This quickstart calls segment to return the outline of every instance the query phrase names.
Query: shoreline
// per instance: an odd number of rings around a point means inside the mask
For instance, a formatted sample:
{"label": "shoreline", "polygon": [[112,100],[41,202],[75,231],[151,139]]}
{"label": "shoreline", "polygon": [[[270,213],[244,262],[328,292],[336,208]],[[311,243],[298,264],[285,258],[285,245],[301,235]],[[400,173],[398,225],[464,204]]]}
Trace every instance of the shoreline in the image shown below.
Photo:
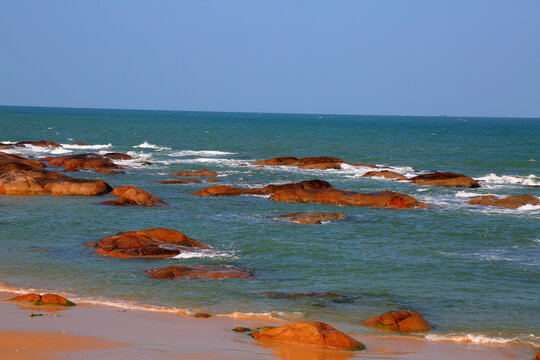
{"label": "shoreline", "polygon": [[[6,359],[34,359],[53,360],[65,358],[68,354],[70,359],[124,359],[137,357],[151,360],[172,359],[180,357],[184,359],[251,359],[256,360],[275,359],[298,360],[316,359],[335,360],[370,358],[416,360],[426,360],[435,358],[443,360],[458,359],[533,359],[536,351],[524,345],[506,344],[479,344],[429,340],[410,336],[376,336],[352,335],[367,346],[367,350],[356,352],[332,351],[259,342],[244,334],[232,332],[232,328],[239,326],[254,328],[268,324],[271,320],[257,319],[242,319],[220,316],[207,319],[198,319],[179,313],[124,309],[105,305],[83,304],[68,308],[27,305],[23,303],[5,302],[13,292],[0,291],[0,315],[4,321],[0,322],[0,350],[7,354]],[[44,316],[29,316],[33,313],[40,313]]]}

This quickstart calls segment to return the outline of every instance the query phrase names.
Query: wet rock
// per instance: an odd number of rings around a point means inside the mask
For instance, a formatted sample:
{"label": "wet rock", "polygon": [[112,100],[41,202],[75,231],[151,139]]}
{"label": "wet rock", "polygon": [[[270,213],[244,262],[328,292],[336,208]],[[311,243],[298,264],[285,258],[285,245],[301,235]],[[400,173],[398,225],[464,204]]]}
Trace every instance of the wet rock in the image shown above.
{"label": "wet rock", "polygon": [[90,180],[75,178],[55,172],[43,170],[0,170],[0,194],[11,195],[52,195],[56,196],[69,195],[103,195],[113,190],[108,184],[100,180]]}
{"label": "wet rock", "polygon": [[191,177],[214,177],[220,175],[219,173],[206,169],[201,169],[203,170],[191,171],[186,171],[173,173],[169,174],[170,176]]}
{"label": "wet rock", "polygon": [[198,191],[192,194],[199,196],[231,196],[248,194],[255,195],[266,195],[274,193],[278,191],[289,189],[293,190],[296,189],[332,189],[333,187],[328,182],[321,180],[310,180],[306,181],[302,181],[298,183],[294,183],[274,185],[275,184],[268,185],[262,188],[253,189],[237,188],[226,186],[212,186]]}
{"label": "wet rock", "polygon": [[285,325],[264,330],[256,330],[252,332],[252,336],[257,340],[304,346],[315,347],[323,349],[352,350],[361,350],[366,349],[364,345],[355,339],[341,332],[330,325],[320,322],[296,322]]}
{"label": "wet rock", "polygon": [[52,148],[62,147],[62,145],[58,143],[47,141],[42,141],[44,140],[40,141],[26,141],[18,142],[15,144],[16,146],[25,145],[29,145],[43,147],[54,147]]}
{"label": "wet rock", "polygon": [[251,277],[249,273],[242,269],[226,265],[205,265],[195,266],[174,265],[156,269],[147,270],[144,272],[154,279],[204,278],[205,279],[228,279],[237,278],[246,279]]}
{"label": "wet rock", "polygon": [[387,170],[382,170],[384,171],[370,171],[361,176],[364,177],[383,177],[389,179],[393,179],[406,180],[406,179],[403,175],[396,172],[391,171]]}
{"label": "wet rock", "polygon": [[111,193],[111,195],[116,196],[120,196],[117,200],[106,201],[102,204],[109,205],[133,205],[150,207],[153,206],[167,206],[168,204],[160,198],[149,193],[139,188],[134,187],[130,186],[122,186],[114,189]]}
{"label": "wet rock", "polygon": [[284,214],[274,217],[276,219],[285,220],[302,224],[320,224],[324,221],[329,221],[339,219],[345,219],[346,215],[340,213],[332,212],[295,212],[291,213]]}
{"label": "wet rock", "polygon": [[274,158],[265,160],[259,160],[251,163],[252,165],[273,166],[296,166],[298,162],[299,159],[295,157],[276,157],[278,158]]}
{"label": "wet rock", "polygon": [[91,171],[97,173],[110,174],[116,174],[125,173],[124,171],[108,169],[96,169]]}
{"label": "wet rock", "polygon": [[383,314],[379,316],[363,321],[362,324],[384,330],[407,332],[424,332],[428,331],[432,328],[419,313],[406,311],[396,311]]}
{"label": "wet rock", "polygon": [[447,172],[435,172],[437,173],[426,174],[417,176],[409,179],[412,183],[420,185],[425,185],[447,187],[455,187],[476,188],[480,187],[479,183],[473,179],[465,175]]}
{"label": "wet rock", "polygon": [[375,168],[379,168],[380,167],[376,165],[371,163],[347,163],[352,166],[363,167]]}
{"label": "wet rock", "polygon": [[90,247],[96,247],[96,253],[107,256],[121,258],[145,257],[152,258],[160,258],[173,257],[181,253],[183,250],[196,248],[201,249],[209,249],[210,247],[195,240],[178,231],[160,228],[119,233],[114,236],[104,238],[98,242],[92,242],[85,244]]}
{"label": "wet rock", "polygon": [[28,294],[20,295],[7,300],[12,301],[30,302],[34,305],[42,305],[63,306],[75,306],[76,304],[72,302],[61,296],[54,294],[47,294],[41,295],[33,293]]}
{"label": "wet rock", "polygon": [[129,160],[133,159],[133,157],[127,154],[119,153],[107,153],[102,156],[115,160]]}
{"label": "wet rock", "polygon": [[2,152],[0,152],[0,169],[9,170],[13,169],[22,170],[41,170],[45,168],[45,164],[37,160],[33,160],[27,159],[23,157]]}
{"label": "wet rock", "polygon": [[63,167],[67,169],[77,169],[81,168],[86,169],[120,169],[123,168],[113,163],[109,158],[95,154],[79,154],[75,155],[71,155],[59,157],[48,157],[41,160],[47,161],[49,165]]}
{"label": "wet rock", "polygon": [[195,179],[192,178],[188,179],[180,179],[164,180],[158,181],[158,183],[169,184],[178,184],[197,183],[201,183],[202,181],[198,179]]}
{"label": "wet rock", "polygon": [[531,195],[523,194],[524,195],[510,196],[502,198],[491,195],[476,197],[466,202],[469,204],[476,205],[493,206],[506,208],[511,209],[516,209],[522,206],[527,205],[540,205],[540,200],[536,197]]}
{"label": "wet rock", "polygon": [[193,317],[198,318],[207,319],[211,317],[212,317],[212,315],[207,313],[197,313],[193,315],[195,316]]}
{"label": "wet rock", "polygon": [[295,157],[280,157],[264,160],[259,160],[251,163],[251,165],[262,166],[296,166],[302,169],[341,169],[343,164],[347,164],[355,166],[365,166],[374,168],[378,168],[375,164],[362,163],[358,164],[348,163],[341,159],[333,157],[321,156],[323,157],[308,157],[299,159]]}
{"label": "wet rock", "polygon": [[232,329],[232,331],[237,332],[250,332],[251,330],[250,328],[244,327],[236,327]]}
{"label": "wet rock", "polygon": [[295,190],[286,190],[278,191],[269,197],[271,200],[285,202],[308,203],[315,203],[339,206],[371,207],[394,208],[399,209],[422,208],[427,208],[430,206],[423,203],[410,196],[390,191],[384,191],[376,193],[360,193],[331,189],[320,189],[312,190],[299,189]]}
{"label": "wet rock", "polygon": [[209,183],[217,183],[221,181],[215,178],[209,178],[207,179],[202,182]]}

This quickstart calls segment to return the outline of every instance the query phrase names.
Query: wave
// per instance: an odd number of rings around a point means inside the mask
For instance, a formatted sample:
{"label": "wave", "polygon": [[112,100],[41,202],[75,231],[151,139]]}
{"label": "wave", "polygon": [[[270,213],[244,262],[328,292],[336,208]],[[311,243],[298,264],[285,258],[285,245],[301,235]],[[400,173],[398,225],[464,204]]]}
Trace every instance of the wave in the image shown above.
{"label": "wave", "polygon": [[481,181],[488,184],[509,184],[531,186],[540,185],[540,177],[536,176],[537,175],[531,174],[526,176],[512,175],[503,175],[499,176],[493,173],[480,177],[476,178],[476,180]]}
{"label": "wave", "polygon": [[238,153],[221,151],[207,150],[202,150],[198,151],[192,150],[185,150],[183,151],[174,152],[167,155],[175,158],[176,157],[199,156],[203,157],[208,156],[234,155]]}
{"label": "wave", "polygon": [[486,344],[497,344],[520,343],[535,347],[539,346],[540,337],[530,334],[514,337],[490,336],[486,334],[476,333],[467,333],[463,334],[427,334],[424,338],[431,341],[436,341],[459,342],[463,343]]}
{"label": "wave", "polygon": [[96,150],[109,148],[113,147],[113,146],[110,142],[109,144],[105,144],[85,145],[65,144],[60,144],[66,149],[72,149],[79,150],[77,149],[84,150]]}
{"label": "wave", "polygon": [[218,251],[210,249],[201,249],[194,251],[183,251],[178,255],[172,258],[177,259],[203,258],[223,258],[238,259],[234,251]]}
{"label": "wave", "polygon": [[187,159],[163,160],[157,160],[154,162],[161,164],[167,165],[174,164],[181,164],[185,163],[187,164],[191,163],[206,164],[214,164],[220,166],[233,167],[237,167],[242,164],[246,163],[246,160],[240,160],[221,158],[211,158],[199,157],[201,158]]}
{"label": "wave", "polygon": [[469,198],[473,197],[484,196],[494,195],[496,194],[484,193],[478,193],[463,191],[458,191],[455,195],[455,197],[462,198]]}
{"label": "wave", "polygon": [[165,150],[170,150],[171,148],[163,146],[161,146],[149,143],[146,141],[144,141],[144,142],[136,146],[132,146],[135,148],[144,148],[155,149],[160,151]]}

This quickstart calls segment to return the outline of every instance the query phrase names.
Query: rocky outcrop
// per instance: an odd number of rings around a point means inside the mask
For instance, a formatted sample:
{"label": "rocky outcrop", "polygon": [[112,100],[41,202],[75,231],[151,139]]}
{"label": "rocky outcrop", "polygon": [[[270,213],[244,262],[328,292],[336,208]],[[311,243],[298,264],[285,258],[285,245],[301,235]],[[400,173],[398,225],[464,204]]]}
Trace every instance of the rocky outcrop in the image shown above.
{"label": "rocky outcrop", "polygon": [[254,338],[261,341],[266,341],[303,346],[314,347],[324,349],[349,350],[349,351],[366,349],[364,345],[355,339],[341,332],[330,325],[320,322],[296,322],[285,325],[266,329],[256,330],[251,333]]}
{"label": "rocky outcrop", "polygon": [[447,187],[455,187],[476,188],[480,187],[479,183],[473,179],[465,175],[447,172],[438,172],[429,174],[419,175],[408,180],[411,182],[418,185],[425,185]]}
{"label": "rocky outcrop", "polygon": [[41,161],[35,160],[27,159],[23,157],[2,152],[0,152],[0,169],[9,170],[13,169],[24,170],[41,170],[46,167]]}
{"label": "rocky outcrop", "polygon": [[423,203],[410,196],[390,191],[384,191],[376,193],[358,193],[333,189],[311,190],[299,189],[297,190],[286,190],[278,191],[269,197],[271,200],[285,202],[308,203],[315,203],[339,206],[372,207],[393,208],[400,209],[423,208],[429,208],[429,205]]}
{"label": "rocky outcrop", "polygon": [[75,306],[76,304],[72,302],[61,296],[54,294],[47,294],[41,295],[33,293],[28,294],[20,295],[7,300],[11,301],[15,301],[28,302],[34,305],[41,305],[62,306]]}
{"label": "rocky outcrop", "polygon": [[139,188],[134,187],[129,185],[115,188],[111,193],[112,196],[120,196],[117,200],[106,201],[102,204],[109,205],[133,205],[150,207],[153,206],[167,206],[168,204],[160,198],[149,193]]}
{"label": "rocky outcrop", "polygon": [[382,177],[387,179],[406,180],[406,179],[402,174],[395,172],[387,170],[383,170],[381,171],[370,171],[365,173],[362,177]]}
{"label": "rocky outcrop", "polygon": [[150,278],[157,279],[176,279],[193,278],[216,279],[234,279],[238,278],[245,279],[250,278],[249,272],[236,267],[225,265],[205,265],[195,266],[174,265],[156,269],[146,270],[145,272]]}
{"label": "rocky outcrop", "polygon": [[301,224],[320,224],[324,221],[329,221],[339,219],[345,219],[346,215],[340,213],[332,212],[295,212],[291,213],[283,214],[275,217],[273,219],[284,220]]}
{"label": "rocky outcrop", "polygon": [[516,209],[522,206],[527,205],[540,205],[540,201],[537,197],[530,195],[522,194],[524,195],[510,196],[501,198],[491,195],[476,197],[466,202],[469,204],[478,205],[493,206],[506,208],[511,209]]}
{"label": "rocky outcrop", "polygon": [[274,184],[268,185],[262,188],[253,189],[237,188],[226,186],[212,186],[195,192],[194,195],[201,196],[231,196],[248,194],[253,195],[268,195],[282,190],[307,189],[333,189],[332,185],[325,181],[321,180],[309,180],[296,183],[282,184],[276,185]]}
{"label": "rocky outcrop", "polygon": [[368,326],[375,327],[384,330],[407,332],[423,332],[428,331],[432,328],[419,313],[406,311],[396,311],[383,314],[379,316],[363,321],[362,324]]}
{"label": "rocky outcrop", "polygon": [[43,147],[54,147],[52,148],[62,147],[62,145],[58,143],[54,142],[46,141],[40,140],[42,141],[27,141],[17,142],[15,145],[16,147],[21,146],[29,145]]}
{"label": "rocky outcrop", "polygon": [[119,153],[107,153],[102,156],[115,160],[129,160],[133,159],[133,157],[127,154]]}
{"label": "rocky outcrop", "polygon": [[296,166],[302,169],[341,169],[343,164],[348,164],[354,166],[365,166],[374,168],[378,167],[373,164],[363,163],[359,164],[353,163],[348,163],[341,159],[333,157],[321,156],[323,157],[308,157],[304,158],[288,157],[280,157],[264,160],[259,160],[251,163],[251,165],[264,166]]}
{"label": "rocky outcrop", "polygon": [[113,190],[108,184],[100,180],[89,180],[70,177],[65,175],[50,171],[42,170],[18,170],[0,170],[0,194],[9,195],[53,195],[57,196],[68,195],[103,195]]}
{"label": "rocky outcrop", "polygon": [[136,257],[157,258],[162,258],[173,257],[181,253],[183,250],[196,248],[201,249],[209,249],[210,247],[195,240],[178,231],[161,228],[143,230],[119,233],[114,236],[104,238],[98,242],[90,242],[85,245],[96,248],[96,252],[102,255],[119,258],[132,258]]}
{"label": "rocky outcrop", "polygon": [[74,171],[78,169],[120,169],[123,168],[113,163],[112,160],[107,157],[89,153],[90,154],[81,154],[58,157],[48,157],[41,160],[46,161],[49,165],[54,166],[63,167],[67,170]]}
{"label": "rocky outcrop", "polygon": [[201,169],[203,170],[191,171],[186,171],[173,173],[169,174],[170,176],[189,177],[214,177],[220,175],[219,173],[206,169]]}
{"label": "rocky outcrop", "polygon": [[197,183],[201,183],[202,181],[198,179],[189,178],[187,179],[180,179],[164,180],[158,181],[158,183],[169,184],[178,184]]}

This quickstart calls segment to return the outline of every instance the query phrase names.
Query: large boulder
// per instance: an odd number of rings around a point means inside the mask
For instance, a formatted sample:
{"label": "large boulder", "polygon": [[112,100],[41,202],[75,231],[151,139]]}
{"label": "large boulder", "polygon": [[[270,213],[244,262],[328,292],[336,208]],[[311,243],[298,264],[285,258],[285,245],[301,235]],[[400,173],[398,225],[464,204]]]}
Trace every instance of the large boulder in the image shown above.
{"label": "large boulder", "polygon": [[7,170],[11,169],[26,170],[40,170],[45,168],[45,164],[37,160],[27,159],[23,157],[2,152],[0,152],[0,169],[4,169]]}
{"label": "large boulder", "polygon": [[447,187],[455,187],[476,188],[480,187],[479,183],[473,179],[465,175],[447,172],[438,172],[429,174],[419,175],[408,180],[413,183],[419,185],[425,185]]}
{"label": "large boulder", "polygon": [[406,311],[396,311],[383,314],[379,316],[363,321],[362,324],[384,330],[407,332],[423,332],[428,331],[432,328],[419,313]]}
{"label": "large boulder", "polygon": [[384,170],[380,171],[370,171],[365,173],[362,177],[382,177],[388,179],[395,179],[404,180],[406,179],[402,174],[395,172],[387,170]]}
{"label": "large boulder", "polygon": [[41,160],[47,161],[49,165],[54,166],[64,167],[65,169],[74,170],[81,168],[84,169],[121,169],[122,167],[115,164],[107,157],[95,154],[90,153],[86,154],[82,154],[72,155],[57,157],[48,157]]}
{"label": "large boulder", "polygon": [[339,206],[371,207],[394,208],[399,209],[422,208],[429,208],[429,205],[423,203],[410,196],[390,191],[384,191],[376,193],[360,193],[331,189],[317,189],[313,190],[298,189],[294,190],[286,190],[278,191],[269,197],[271,200],[285,202],[308,203],[315,203]]}
{"label": "large boulder", "polygon": [[0,170],[0,194],[11,195],[53,195],[57,196],[68,195],[103,195],[113,190],[108,184],[100,180],[89,180],[70,177],[65,175],[50,171],[42,170]]}
{"label": "large boulder", "polygon": [[28,302],[34,305],[41,305],[62,306],[75,306],[76,304],[72,302],[61,296],[54,294],[47,294],[41,295],[33,293],[28,293],[30,294],[25,294],[21,295],[8,299],[10,301],[15,301]]}
{"label": "large boulder", "polygon": [[139,188],[134,187],[129,185],[115,188],[111,193],[112,196],[120,196],[117,200],[106,201],[102,204],[109,205],[133,205],[150,207],[153,206],[167,206],[168,204],[160,198],[149,193]]}
{"label": "large boulder", "polygon": [[274,158],[265,160],[261,160],[255,161],[251,163],[252,165],[267,166],[296,166],[297,164],[299,159],[296,157],[276,157],[278,158]]}
{"label": "large boulder", "polygon": [[362,343],[327,324],[320,322],[296,322],[285,325],[252,331],[252,335],[256,340],[296,345],[314,347],[325,349],[348,350],[362,350],[366,348]]}
{"label": "large boulder", "polygon": [[170,176],[189,177],[214,177],[220,175],[217,172],[206,169],[201,169],[203,170],[191,171],[186,171],[173,173],[169,174]]}
{"label": "large boulder", "polygon": [[62,147],[62,145],[58,143],[54,142],[46,141],[40,140],[42,141],[26,141],[18,142],[14,145],[17,146],[22,146],[29,145],[43,147],[54,147],[52,148]]}
{"label": "large boulder", "polygon": [[107,153],[102,156],[115,160],[129,160],[133,159],[133,157],[127,154],[119,153]]}
{"label": "large boulder", "polygon": [[174,279],[193,278],[216,279],[240,278],[245,279],[250,277],[249,272],[236,267],[225,265],[203,265],[195,266],[174,265],[166,267],[148,270],[145,271],[152,279]]}
{"label": "large boulder", "polygon": [[339,219],[345,219],[346,215],[340,213],[334,212],[294,212],[284,214],[274,217],[275,219],[288,221],[303,224],[320,224],[324,221],[329,221]]}
{"label": "large boulder", "polygon": [[227,186],[212,186],[195,192],[194,195],[201,196],[229,196],[249,194],[254,195],[268,195],[282,190],[307,189],[333,189],[332,185],[325,181],[321,180],[310,180],[297,183],[282,184],[276,185],[274,184],[268,185],[262,188],[251,189],[239,188],[235,188]]}
{"label": "large boulder", "polygon": [[282,157],[274,158],[266,160],[261,160],[253,162],[252,161],[252,165],[271,166],[295,166],[299,167],[303,169],[340,169],[342,163],[346,163],[342,159],[331,157],[324,156],[322,157],[308,157],[299,159],[295,157]]}
{"label": "large boulder", "polygon": [[510,196],[501,198],[491,195],[476,197],[466,202],[469,204],[476,205],[494,206],[506,208],[511,209],[515,209],[525,205],[540,205],[540,200],[536,197],[531,195],[523,194],[524,195]]}
{"label": "large boulder", "polygon": [[201,249],[209,249],[210,247],[195,240],[178,231],[161,228],[143,230],[119,233],[113,236],[104,238],[98,242],[92,242],[85,244],[90,247],[95,247],[98,254],[119,258],[131,258],[135,257],[158,258],[162,258],[173,257],[180,254],[183,250],[196,248]]}

